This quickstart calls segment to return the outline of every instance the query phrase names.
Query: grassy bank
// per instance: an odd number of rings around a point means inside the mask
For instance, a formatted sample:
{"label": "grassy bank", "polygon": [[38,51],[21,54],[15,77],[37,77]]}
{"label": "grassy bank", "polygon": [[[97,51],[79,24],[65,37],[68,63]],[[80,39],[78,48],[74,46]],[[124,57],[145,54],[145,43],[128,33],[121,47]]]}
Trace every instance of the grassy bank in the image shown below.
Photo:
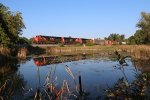
{"label": "grassy bank", "polygon": [[123,46],[118,46],[118,50],[127,52],[133,57],[137,59],[150,59],[150,45],[127,45]]}
{"label": "grassy bank", "polygon": [[45,50],[46,48],[46,53],[52,54],[53,53],[97,53],[103,51],[115,51],[116,49],[116,47],[114,46],[84,46],[86,47],[82,46],[69,46],[61,47],[57,46],[53,47],[54,46],[50,47],[46,47]]}
{"label": "grassy bank", "polygon": [[143,57],[145,58],[149,57],[150,53],[150,46],[148,45],[121,45],[105,46],[96,45],[94,46],[66,46],[62,47],[58,46],[51,46],[39,47],[35,47],[29,46],[21,48],[8,48],[10,49],[6,48],[0,48],[0,59],[4,59],[2,58],[10,56],[19,57],[17,56],[21,57],[25,57],[27,55],[34,55],[45,54],[49,55],[66,54],[88,54],[104,52],[108,52],[113,53],[114,51],[127,52],[130,54],[132,55],[130,56],[136,56],[134,57],[139,58]]}
{"label": "grassy bank", "polygon": [[140,50],[138,51],[150,51],[150,46],[148,45],[118,45],[106,46],[102,46],[96,45],[94,46],[84,46],[86,47],[82,46],[66,46],[62,47],[58,46],[48,46],[43,48],[46,49],[46,52],[65,52],[80,51],[109,51],[113,50],[111,51],[116,51],[116,50],[131,52]]}
{"label": "grassy bank", "polygon": [[52,46],[42,48],[45,49],[46,53],[47,54],[51,54],[49,55],[54,54],[86,54],[95,53],[108,52],[113,53],[114,51],[125,52],[129,53],[132,56],[136,58],[141,58],[145,59],[150,58],[150,46],[148,45],[121,45],[105,46],[101,46],[98,45],[94,46],[66,46],[62,47],[58,46]]}

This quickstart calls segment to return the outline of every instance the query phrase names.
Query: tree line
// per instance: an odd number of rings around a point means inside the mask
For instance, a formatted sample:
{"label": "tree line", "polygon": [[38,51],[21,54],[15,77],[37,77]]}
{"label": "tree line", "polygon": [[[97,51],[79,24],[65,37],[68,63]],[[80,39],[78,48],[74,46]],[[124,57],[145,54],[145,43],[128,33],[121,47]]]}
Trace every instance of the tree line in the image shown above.
{"label": "tree line", "polygon": [[125,35],[124,34],[120,34],[122,35],[115,33],[110,34],[108,37],[103,38],[106,40],[116,41],[119,42],[120,45],[124,40],[125,42]]}
{"label": "tree line", "polygon": [[125,39],[125,37],[122,33],[121,35],[116,33],[113,33],[108,36],[109,37],[105,37],[106,40],[110,40],[119,42],[119,43],[123,42],[127,42],[129,44],[150,44],[150,13],[142,12],[141,14],[141,18],[137,24],[136,23],[136,27],[138,27],[138,31],[137,29],[135,33],[132,37],[131,35],[128,39]]}

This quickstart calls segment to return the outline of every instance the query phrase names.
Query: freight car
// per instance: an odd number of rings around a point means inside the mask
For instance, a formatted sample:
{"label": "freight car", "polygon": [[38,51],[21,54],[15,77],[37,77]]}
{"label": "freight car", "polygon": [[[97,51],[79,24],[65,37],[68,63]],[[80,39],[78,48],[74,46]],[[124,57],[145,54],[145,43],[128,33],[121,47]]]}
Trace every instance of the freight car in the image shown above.
{"label": "freight car", "polygon": [[33,39],[33,43],[36,44],[59,44],[60,43],[68,45],[79,43],[82,44],[86,44],[88,42],[93,42],[93,40],[91,39],[79,38],[65,37],[59,37],[51,36],[47,36],[37,35],[39,36],[35,36]]}

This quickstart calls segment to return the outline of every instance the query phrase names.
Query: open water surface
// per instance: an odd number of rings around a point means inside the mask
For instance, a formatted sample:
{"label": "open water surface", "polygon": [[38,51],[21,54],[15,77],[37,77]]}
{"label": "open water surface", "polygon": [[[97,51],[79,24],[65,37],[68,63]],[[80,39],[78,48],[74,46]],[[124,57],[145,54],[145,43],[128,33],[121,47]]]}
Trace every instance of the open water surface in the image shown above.
{"label": "open water surface", "polygon": [[[83,56],[74,56],[76,57],[70,56],[66,56],[68,57],[57,57],[59,58],[53,57],[32,57],[27,59],[22,62],[11,62],[7,64],[1,64],[0,71],[0,77],[1,83],[3,83],[8,79],[17,80],[15,89],[16,97],[14,97],[14,99],[25,98],[32,92],[34,93],[37,89],[44,89],[48,83],[52,83],[56,85],[58,90],[60,89],[63,84],[64,80],[66,80],[70,90],[75,91],[79,86],[79,74],[81,77],[82,90],[86,93],[88,97],[94,99],[98,97],[102,99],[105,93],[104,90],[113,87],[117,80],[122,78],[127,79],[130,84],[136,78],[135,71],[139,71],[137,67],[135,67],[135,64],[130,57],[128,57],[124,60],[127,62],[127,66],[122,66],[124,67],[120,69],[120,65],[118,61],[115,57],[111,56],[93,56],[89,57]],[[23,90],[23,93],[18,91]]]}

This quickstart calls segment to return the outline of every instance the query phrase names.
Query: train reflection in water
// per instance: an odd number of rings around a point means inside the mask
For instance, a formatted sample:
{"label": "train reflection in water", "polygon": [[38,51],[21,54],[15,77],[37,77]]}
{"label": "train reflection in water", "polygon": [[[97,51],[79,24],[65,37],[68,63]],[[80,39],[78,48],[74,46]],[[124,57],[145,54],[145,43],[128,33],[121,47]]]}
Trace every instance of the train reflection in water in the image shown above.
{"label": "train reflection in water", "polygon": [[33,58],[34,62],[35,65],[38,66],[42,66],[51,64],[62,63],[74,61],[77,61],[87,59],[96,59],[102,57],[106,57],[106,56],[111,58],[109,59],[111,59],[114,53],[112,52],[102,52],[100,53],[94,53],[90,54],[92,53],[88,54],[85,53],[81,54],[75,54],[63,55],[59,56],[61,55],[57,56],[47,56],[35,57]]}
{"label": "train reflection in water", "polygon": [[87,56],[85,55],[67,55],[65,56],[55,56],[43,57],[45,56],[41,57],[33,58],[34,62],[35,65],[39,67],[42,66],[48,65],[51,64],[62,63],[66,62],[77,61],[82,60],[87,58]]}

